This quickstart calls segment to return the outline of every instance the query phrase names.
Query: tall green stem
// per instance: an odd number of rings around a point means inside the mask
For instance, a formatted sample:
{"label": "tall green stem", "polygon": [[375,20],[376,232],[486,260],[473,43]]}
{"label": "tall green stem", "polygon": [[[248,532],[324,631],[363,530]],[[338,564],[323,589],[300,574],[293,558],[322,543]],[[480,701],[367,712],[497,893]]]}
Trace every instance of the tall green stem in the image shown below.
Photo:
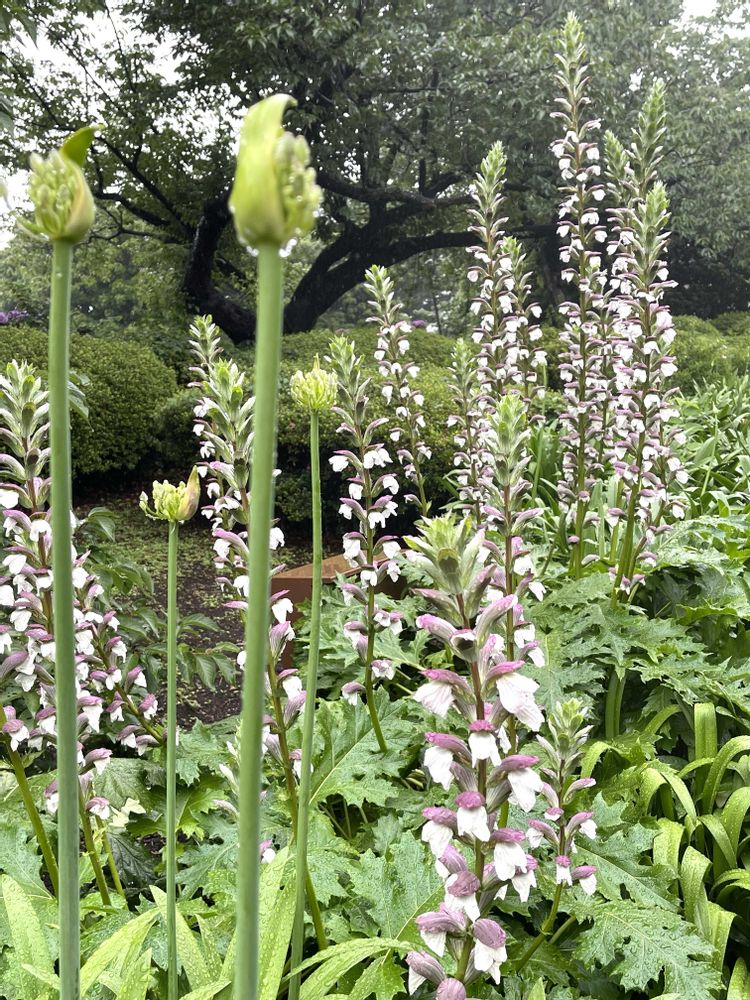
{"label": "tall green stem", "polygon": [[236,1000],[257,1000],[259,984],[260,808],[264,680],[268,641],[270,552],[269,541],[273,512],[274,474],[282,316],[283,266],[277,245],[263,244],[258,248],[258,299],[255,384],[254,435],[252,454],[248,569],[248,604],[245,623],[245,647],[246,655],[242,712],[242,753],[240,771],[240,857],[237,899],[237,950],[234,991]]}
{"label": "tall green stem", "polygon": [[[302,750],[302,766],[299,792],[296,864],[296,910],[292,941],[291,966],[293,970],[301,963],[304,943],[305,881],[307,873],[307,859],[315,711],[321,624],[322,570],[322,529],[319,442],[319,414],[314,410],[310,415],[310,445],[312,512],[312,579],[309,644],[306,683],[306,706],[304,716]],[[299,994],[300,976],[295,974],[290,983],[289,1000],[297,1000]]]}
{"label": "tall green stem", "polygon": [[51,471],[51,510],[56,709],[58,729],[57,752],[59,804],[58,811],[58,866],[59,870],[60,1000],[79,1000],[80,931],[79,914],[79,783],[77,757],[77,706],[71,546],[72,542],[71,517],[72,502],[69,409],[69,320],[73,247],[69,242],[58,240],[53,242],[49,330],[49,396]]}
{"label": "tall green stem", "polygon": [[177,734],[176,711],[177,659],[177,586],[178,522],[170,520],[168,542],[167,626],[167,728],[166,849],[167,940],[168,952],[167,980],[168,1000],[178,1000],[178,987],[176,916],[176,758]]}

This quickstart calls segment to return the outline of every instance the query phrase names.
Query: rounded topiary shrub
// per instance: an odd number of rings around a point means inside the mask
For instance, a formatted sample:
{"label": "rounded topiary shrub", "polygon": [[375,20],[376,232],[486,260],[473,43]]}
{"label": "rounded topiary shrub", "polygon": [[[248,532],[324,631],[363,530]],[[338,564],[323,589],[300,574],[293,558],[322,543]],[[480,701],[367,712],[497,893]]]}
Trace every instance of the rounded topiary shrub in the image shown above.
{"label": "rounded topiary shrub", "polygon": [[[174,373],[146,347],[131,343],[106,340],[74,334],[71,339],[71,374],[83,387],[88,409],[88,418],[73,412],[71,423],[74,473],[82,475],[132,469],[152,446],[156,415],[177,388]],[[13,359],[28,360],[45,373],[47,366],[47,334],[36,328],[25,326],[4,329],[0,335],[0,365]]]}

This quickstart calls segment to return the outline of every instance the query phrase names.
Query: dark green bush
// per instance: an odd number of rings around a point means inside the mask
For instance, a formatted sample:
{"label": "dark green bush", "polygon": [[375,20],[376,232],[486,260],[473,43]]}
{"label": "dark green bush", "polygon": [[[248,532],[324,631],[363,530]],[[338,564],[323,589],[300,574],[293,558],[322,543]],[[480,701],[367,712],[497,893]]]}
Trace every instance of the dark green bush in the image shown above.
{"label": "dark green bush", "polygon": [[750,336],[750,312],[738,311],[733,312],[725,312],[711,319],[711,323],[724,335],[730,337],[738,336],[745,337]]}
{"label": "dark green bush", "polygon": [[[105,340],[74,334],[71,339],[71,370],[83,376],[85,396],[89,412],[87,420],[74,412],[71,423],[74,472],[83,475],[133,469],[152,445],[156,414],[176,392],[175,375],[148,348],[136,344]],[[44,372],[47,366],[47,334],[40,330],[29,326],[5,327],[0,335],[0,366],[13,359],[28,360]]]}

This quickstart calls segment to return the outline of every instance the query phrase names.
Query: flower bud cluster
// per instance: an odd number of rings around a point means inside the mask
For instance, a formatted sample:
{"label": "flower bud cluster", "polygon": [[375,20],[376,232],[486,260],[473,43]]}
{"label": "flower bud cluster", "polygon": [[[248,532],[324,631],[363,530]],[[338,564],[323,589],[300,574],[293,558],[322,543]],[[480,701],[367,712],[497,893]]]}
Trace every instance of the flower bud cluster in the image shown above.
{"label": "flower bud cluster", "polygon": [[[215,566],[221,574],[217,580],[229,597],[224,607],[245,614],[252,593],[247,574],[251,465],[253,399],[248,390],[246,376],[235,363],[223,358],[217,329],[210,317],[197,317],[191,329],[191,344],[198,364],[191,369],[195,377],[191,385],[199,390],[200,398],[195,408],[194,430],[200,441],[202,461],[198,466],[198,474],[204,478],[209,502],[202,512],[211,520],[214,540]],[[287,775],[292,775],[294,751],[287,746],[287,733],[304,707],[305,693],[296,670],[282,667],[284,650],[295,636],[290,620],[294,609],[286,591],[272,595],[266,678],[266,693],[271,703],[272,715],[268,716],[263,746],[281,765]],[[274,525],[268,542],[273,550],[284,544],[283,533]],[[238,666],[245,667],[245,650],[238,653]],[[284,566],[278,566],[271,572],[278,573]]]}
{"label": "flower bud cluster", "polygon": [[275,94],[257,103],[247,113],[241,131],[236,173],[229,199],[229,207],[238,237],[243,244],[255,248],[266,243],[282,248],[291,240],[309,233],[314,225],[315,215],[321,200],[321,191],[315,180],[315,170],[309,166],[310,154],[305,138],[283,131],[282,122],[285,111],[297,103],[286,94]]}
{"label": "flower bud cluster", "polygon": [[427,515],[430,505],[426,497],[423,464],[431,458],[431,450],[423,440],[425,421],[423,412],[424,396],[413,384],[420,370],[409,356],[409,337],[414,328],[405,315],[402,304],[395,299],[393,282],[385,268],[374,266],[366,272],[366,288],[372,299],[368,302],[376,312],[367,321],[379,324],[379,334],[375,356],[383,381],[382,392],[398,423],[390,429],[389,438],[397,447],[397,456],[407,480],[417,492],[405,494],[405,500],[418,506],[420,514]]}
{"label": "flower bud cluster", "polygon": [[[0,379],[3,431],[7,452],[0,457],[0,506],[3,512],[4,551],[0,576],[0,606],[7,610],[7,622],[0,625],[0,680],[6,688],[3,733],[14,750],[39,752],[56,746],[55,629],[52,609],[51,530],[48,505],[48,392],[30,364],[11,362]],[[109,802],[95,794],[93,778],[105,768],[113,750],[98,746],[103,735],[141,754],[161,741],[162,733],[154,721],[158,706],[156,696],[148,691],[144,670],[128,653],[115,612],[107,605],[102,584],[89,565],[88,553],[73,552],[76,687],[78,706],[78,760],[85,807],[103,820],[109,817]],[[56,811],[57,793],[55,781],[45,791],[48,811]]]}
{"label": "flower bud cluster", "polygon": [[[440,642],[446,652],[444,664],[422,670],[426,681],[414,697],[441,720],[457,714],[450,732],[428,732],[424,764],[433,781],[454,796],[452,806],[427,806],[422,838],[428,844],[445,887],[444,899],[437,910],[420,915],[416,921],[427,950],[408,954],[410,994],[426,982],[437,988],[437,996],[467,998],[467,986],[488,975],[497,985],[506,957],[506,932],[493,913],[494,903],[512,891],[525,903],[535,885],[538,860],[528,850],[540,844],[531,821],[510,820],[511,805],[528,814],[534,809],[539,793],[554,803],[554,821],[559,826],[579,788],[557,781],[558,772],[569,776],[577,763],[552,729],[550,741],[540,741],[556,770],[538,770],[539,755],[521,752],[521,732],[536,733],[545,721],[535,700],[536,682],[522,672],[525,661],[535,659],[539,646],[518,602],[525,580],[512,589],[513,575],[498,570],[499,551],[467,518],[460,522],[450,515],[423,521],[420,536],[407,538],[413,563],[425,574],[432,586],[415,591],[439,612],[420,616],[416,624]],[[591,816],[581,813],[578,820],[565,818],[556,845],[556,871],[565,870],[565,884],[580,883],[593,892],[593,870],[572,867],[558,847],[574,850],[573,832]]]}
{"label": "flower bud cluster", "polygon": [[471,230],[480,242],[467,248],[474,260],[468,271],[469,280],[477,284],[479,290],[470,308],[479,318],[472,338],[480,347],[478,373],[489,405],[510,388],[520,391],[529,404],[544,392],[539,373],[546,364],[546,353],[537,345],[543,335],[538,322],[541,315],[540,305],[530,301],[530,274],[525,270],[526,256],[516,238],[503,236],[506,219],[500,216],[507,158],[500,142],[493,145],[481,164],[472,192],[475,205],[470,211]]}
{"label": "flower bud cluster", "polygon": [[60,149],[52,151],[46,159],[35,153],[31,155],[28,194],[34,210],[34,221],[22,220],[23,227],[31,234],[50,240],[76,244],[83,240],[93,224],[95,212],[93,197],[82,169],[89,148],[98,127],[85,127],[69,137]]}
{"label": "flower bud cluster", "polygon": [[295,402],[310,413],[318,413],[330,411],[337,400],[337,384],[335,374],[321,369],[317,354],[312,369],[304,373],[299,370],[292,376],[290,383],[291,395]]}

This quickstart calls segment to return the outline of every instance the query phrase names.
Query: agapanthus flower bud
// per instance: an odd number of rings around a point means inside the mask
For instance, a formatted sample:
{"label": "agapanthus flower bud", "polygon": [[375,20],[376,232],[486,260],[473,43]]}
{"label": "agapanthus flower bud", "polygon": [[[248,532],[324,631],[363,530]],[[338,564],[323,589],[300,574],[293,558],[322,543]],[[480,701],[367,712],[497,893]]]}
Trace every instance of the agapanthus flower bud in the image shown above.
{"label": "agapanthus flower bud", "polygon": [[70,136],[57,151],[53,151],[45,160],[37,154],[32,154],[28,193],[34,208],[34,221],[23,220],[22,225],[29,232],[47,239],[75,244],[83,240],[93,224],[95,210],[93,198],[82,169],[89,148],[100,126],[87,126]]}
{"label": "agapanthus flower bud", "polygon": [[283,131],[282,120],[287,108],[297,103],[286,94],[275,94],[257,103],[247,113],[241,131],[235,178],[229,199],[229,207],[240,242],[250,247],[270,244],[281,248],[294,238],[305,235],[312,230],[316,211],[321,201],[321,191],[315,181],[315,171],[309,165],[309,151],[305,138]]}
{"label": "agapanthus flower bud", "polygon": [[312,369],[304,373],[298,370],[292,377],[290,383],[291,395],[296,402],[311,413],[318,413],[330,410],[336,402],[338,387],[336,377],[334,373],[321,369],[318,356],[316,353]]}
{"label": "agapanthus flower bud", "polygon": [[200,480],[197,467],[193,467],[187,483],[181,482],[176,486],[165,480],[161,483],[154,481],[152,490],[153,506],[149,505],[148,495],[144,492],[141,493],[139,506],[150,519],[181,523],[193,517],[197,510],[200,498]]}

